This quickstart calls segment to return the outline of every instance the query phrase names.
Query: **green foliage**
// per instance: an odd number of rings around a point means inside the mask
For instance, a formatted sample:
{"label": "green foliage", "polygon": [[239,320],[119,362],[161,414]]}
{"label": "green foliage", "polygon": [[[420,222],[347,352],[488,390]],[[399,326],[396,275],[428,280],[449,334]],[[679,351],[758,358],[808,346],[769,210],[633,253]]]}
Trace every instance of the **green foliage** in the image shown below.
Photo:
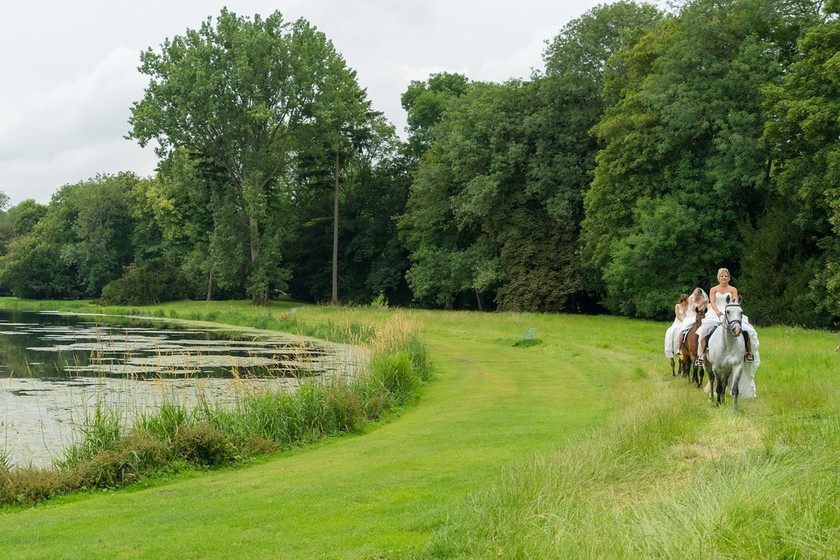
{"label": "green foliage", "polygon": [[100,300],[103,305],[139,305],[152,304],[182,299],[186,296],[184,289],[184,281],[180,271],[167,261],[163,259],[155,259],[141,263],[136,263],[129,265],[122,277],[109,283],[103,290]]}
{"label": "green foliage", "polygon": [[640,231],[618,241],[613,252],[614,258],[604,267],[604,281],[607,293],[605,301],[608,308],[622,314],[665,319],[663,302],[675,301],[678,293],[688,293],[703,281],[697,279],[700,255],[708,252],[703,245],[703,229],[710,226],[697,210],[670,197],[657,200],[645,199],[639,200],[635,219]]}
{"label": "green foliage", "polygon": [[[255,303],[264,303],[273,283],[282,289],[283,277],[275,275],[281,258],[276,248],[283,235],[282,220],[283,191],[277,178],[287,173],[289,141],[296,128],[321,117],[337,114],[344,106],[336,102],[334,92],[348,84],[358,91],[354,76],[345,71],[345,63],[326,37],[302,19],[290,24],[277,11],[264,19],[257,15],[251,20],[222,9],[214,27],[210,18],[197,30],[187,30],[186,34],[164,42],[158,53],[150,49],[142,54],[141,72],[151,77],[143,99],[133,105],[130,135],[144,145],[156,138],[161,156],[180,148],[185,148],[205,158],[224,173],[224,181],[213,185],[222,194],[215,202],[225,204],[220,210],[224,216],[245,224],[245,244],[250,261],[244,286]],[[216,252],[216,257],[243,254],[241,250],[234,253]]]}
{"label": "green foliage", "polygon": [[797,222],[795,214],[796,206],[788,204],[786,199],[780,198],[772,202],[765,215],[759,219],[755,227],[746,226],[743,231],[745,247],[742,261],[743,277],[740,281],[739,292],[745,300],[744,304],[752,322],[758,324],[778,323],[792,325],[831,326],[831,313],[818,312],[813,303],[814,294],[809,288],[809,284],[819,272],[819,249]]}
{"label": "green foliage", "polygon": [[7,253],[0,263],[0,282],[16,296],[32,298],[70,298],[84,296],[98,296],[104,285],[116,278],[122,268],[131,262],[132,256],[131,238],[133,227],[131,191],[141,180],[131,173],[123,173],[116,175],[104,175],[72,185],[66,185],[53,195],[50,205],[45,209],[35,204],[23,203],[9,212],[21,234],[8,244]]}
{"label": "green foliage", "polygon": [[235,455],[235,449],[228,435],[206,422],[200,422],[196,424],[184,424],[178,427],[171,440],[174,455],[201,466],[212,466],[231,462]]}
{"label": "green foliage", "polygon": [[31,233],[36,225],[47,213],[48,209],[46,206],[39,204],[32,199],[26,199],[8,210],[7,213],[12,220],[15,236],[22,236]]}
{"label": "green foliage", "polygon": [[585,196],[584,253],[590,264],[602,271],[607,291],[605,302],[611,311],[647,317],[663,315],[678,292],[695,285],[706,286],[719,266],[727,266],[738,276],[744,243],[739,234],[742,224],[756,221],[762,214],[772,186],[770,172],[771,153],[762,137],[767,116],[763,87],[779,83],[800,30],[813,22],[810,15],[802,15],[798,6],[759,0],[726,3],[698,0],[685,5],[677,18],[665,21],[655,32],[642,38],[634,48],[619,53],[608,67],[606,97],[616,100],[593,130],[605,146],[598,156],[591,189]]}
{"label": "green foliage", "polygon": [[[775,149],[775,177],[787,202],[799,211],[795,217],[800,228],[817,239],[821,250],[814,264],[815,274],[811,283],[811,300],[823,314],[840,318],[839,244],[840,229],[840,127],[835,116],[840,110],[840,83],[837,79],[839,64],[837,53],[840,48],[840,22],[834,18],[812,28],[799,44],[799,59],[791,66],[782,84],[772,84],[767,86],[768,105],[774,117],[766,123],[765,137]],[[838,10],[835,2],[825,6],[829,12]]]}
{"label": "green foliage", "polygon": [[431,75],[426,82],[412,81],[401,97],[401,104],[406,111],[409,136],[408,148],[413,157],[419,158],[430,148],[433,136],[433,128],[442,120],[445,113],[453,100],[463,95],[468,91],[469,79],[462,74],[442,72]]}
{"label": "green foliage", "polygon": [[[133,304],[184,296],[200,300],[250,297],[255,304],[278,297],[365,304],[382,295],[390,304],[548,311],[603,311],[653,318],[667,317],[676,293],[712,283],[718,267],[730,267],[756,321],[831,326],[840,316],[840,166],[837,52],[840,47],[836,3],[813,0],[690,0],[667,16],[651,5],[621,1],[595,7],[563,27],[544,49],[545,69],[528,80],[489,85],[446,71],[410,84],[400,100],[407,113],[409,140],[402,144],[328,39],[305,21],[286,22],[278,11],[267,17],[242,17],[226,11],[142,54],[141,71],[151,79],[141,100],[132,107],[130,136],[143,145],[157,139],[162,157],[156,176],[143,180],[127,172],[62,187],[47,207],[28,200],[0,214],[0,291],[22,297],[98,297]],[[155,279],[149,263],[172,263]],[[183,291],[166,294],[167,286],[183,286]]]}

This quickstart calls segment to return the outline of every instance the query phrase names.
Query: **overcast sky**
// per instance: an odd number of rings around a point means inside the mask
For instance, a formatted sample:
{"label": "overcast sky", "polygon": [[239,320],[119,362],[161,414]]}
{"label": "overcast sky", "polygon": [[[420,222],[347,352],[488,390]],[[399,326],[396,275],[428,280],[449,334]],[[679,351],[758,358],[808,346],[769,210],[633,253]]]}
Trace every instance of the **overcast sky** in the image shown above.
{"label": "overcast sky", "polygon": [[[105,173],[132,171],[142,176],[152,175],[157,161],[151,146],[144,149],[126,138],[131,104],[141,98],[148,79],[137,71],[139,52],[199,26],[210,16],[215,17],[224,5],[238,15],[270,14],[278,9],[288,21],[302,17],[324,32],[357,75],[373,104],[402,132],[406,122],[399,98],[411,80],[426,80],[432,72],[461,72],[473,80],[502,82],[511,78],[529,78],[533,69],[541,70],[545,42],[556,36],[562,27],[591,8],[612,0],[273,0],[75,0],[0,0],[0,189],[10,197],[12,206],[29,197],[46,204],[57,188]],[[665,1],[650,2],[665,7]]]}

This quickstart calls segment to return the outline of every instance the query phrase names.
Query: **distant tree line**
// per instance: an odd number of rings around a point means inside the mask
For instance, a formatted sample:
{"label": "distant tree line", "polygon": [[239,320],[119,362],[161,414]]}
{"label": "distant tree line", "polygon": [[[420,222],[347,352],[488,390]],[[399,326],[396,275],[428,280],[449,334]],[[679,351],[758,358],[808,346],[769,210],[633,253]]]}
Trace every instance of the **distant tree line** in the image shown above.
{"label": "distant tree line", "polygon": [[403,142],[371,102],[329,40],[305,21],[285,22],[279,14],[248,19],[223,10],[218,18],[143,53],[141,70],[151,78],[144,97],[132,107],[130,137],[156,145],[160,160],[155,176],[105,175],[59,189],[47,206],[27,200],[0,214],[0,288],[16,296],[34,298],[94,298],[131,304],[180,298],[250,298],[257,304],[284,294],[303,300],[366,303],[378,298],[395,305],[532,311],[607,312],[642,318],[667,318],[679,293],[712,285],[718,267],[729,268],[754,322],[832,327],[840,316],[840,0],[692,0],[673,13],[628,1],[599,6],[566,25],[544,50],[545,67],[526,80],[482,84],[459,74],[440,73],[410,84],[401,101],[407,113],[408,137]]}

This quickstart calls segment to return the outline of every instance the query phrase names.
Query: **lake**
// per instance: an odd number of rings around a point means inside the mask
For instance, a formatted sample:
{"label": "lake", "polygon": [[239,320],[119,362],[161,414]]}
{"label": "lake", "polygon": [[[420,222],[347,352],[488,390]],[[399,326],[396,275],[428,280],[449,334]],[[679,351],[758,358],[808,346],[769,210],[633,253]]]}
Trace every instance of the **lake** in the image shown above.
{"label": "lake", "polygon": [[0,445],[16,465],[50,465],[79,436],[74,426],[84,423],[87,412],[100,405],[120,411],[126,424],[131,424],[139,412],[156,408],[164,399],[192,406],[202,397],[224,404],[233,404],[242,388],[256,385],[293,389],[301,376],[350,376],[358,366],[357,354],[352,347],[277,333],[256,339],[245,337],[235,339],[217,332],[184,327],[182,322],[165,322],[146,318],[112,317],[0,309]]}

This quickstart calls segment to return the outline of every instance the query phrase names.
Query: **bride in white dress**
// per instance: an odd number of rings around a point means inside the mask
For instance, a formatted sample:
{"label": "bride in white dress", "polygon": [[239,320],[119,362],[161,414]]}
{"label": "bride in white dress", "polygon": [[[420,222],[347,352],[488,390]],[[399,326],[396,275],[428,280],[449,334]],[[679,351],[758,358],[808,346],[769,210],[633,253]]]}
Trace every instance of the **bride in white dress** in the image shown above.
{"label": "bride in white dress", "polygon": [[689,296],[686,294],[681,294],[674,309],[675,318],[672,324],[666,331],[664,343],[664,349],[665,355],[670,361],[673,376],[674,372],[675,366],[674,357],[679,351],[678,347],[679,343],[677,335],[678,329],[687,316],[688,310],[688,302]]}
{"label": "bride in white dress", "polygon": [[708,297],[702,288],[697,287],[688,298],[686,315],[678,327],[674,330],[674,352],[678,353],[681,340],[681,335],[684,331],[689,329],[694,325],[696,318],[696,310],[702,308],[708,307]]}
{"label": "bride in white dress", "polygon": [[[706,344],[705,336],[713,325],[721,325],[727,296],[733,301],[739,301],[738,290],[729,284],[730,276],[728,269],[720,268],[717,276],[719,284],[711,289],[711,305],[714,313],[707,313],[698,333],[700,338],[700,356],[698,360],[701,364],[705,362]],[[747,334],[745,360],[743,372],[739,385],[739,396],[745,398],[755,397],[754,375],[760,363],[760,356],[758,351],[759,343],[756,330],[750,323],[747,315],[742,315],[742,330]]]}

